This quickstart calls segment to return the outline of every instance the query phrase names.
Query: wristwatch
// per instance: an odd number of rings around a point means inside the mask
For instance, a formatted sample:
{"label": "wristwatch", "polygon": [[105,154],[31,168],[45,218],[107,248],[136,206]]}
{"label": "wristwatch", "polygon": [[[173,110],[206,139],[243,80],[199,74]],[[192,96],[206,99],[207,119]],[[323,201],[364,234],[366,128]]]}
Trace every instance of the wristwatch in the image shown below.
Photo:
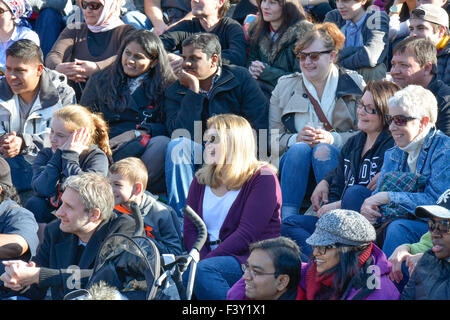
{"label": "wristwatch", "polygon": [[134,130],[135,136],[136,138],[140,136],[141,134],[142,133],[138,130]]}
{"label": "wristwatch", "polygon": [[401,6],[398,6],[394,4],[394,5],[391,6],[389,10],[392,13],[400,13],[401,9]]}

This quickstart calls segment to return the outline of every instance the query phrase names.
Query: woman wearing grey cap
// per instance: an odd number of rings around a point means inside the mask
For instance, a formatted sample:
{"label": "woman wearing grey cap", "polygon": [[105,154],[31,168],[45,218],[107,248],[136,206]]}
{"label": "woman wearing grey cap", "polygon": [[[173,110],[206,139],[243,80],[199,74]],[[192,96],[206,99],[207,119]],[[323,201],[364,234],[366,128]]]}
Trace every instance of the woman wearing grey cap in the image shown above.
{"label": "woman wearing grey cap", "polygon": [[368,220],[358,213],[350,210],[336,209],[324,214],[317,222],[315,232],[305,241],[314,248],[312,256],[306,268],[306,275],[301,278],[300,287],[305,290],[303,298],[300,293],[297,298],[308,300],[396,300],[400,297],[398,290],[388,277],[391,267],[384,254],[373,242],[376,238],[375,230]]}

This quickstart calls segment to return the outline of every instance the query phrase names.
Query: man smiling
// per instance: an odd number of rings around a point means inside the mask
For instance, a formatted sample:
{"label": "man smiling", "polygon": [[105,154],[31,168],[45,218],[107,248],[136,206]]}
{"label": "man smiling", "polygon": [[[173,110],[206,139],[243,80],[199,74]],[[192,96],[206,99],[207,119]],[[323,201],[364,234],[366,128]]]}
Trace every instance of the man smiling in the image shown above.
{"label": "man smiling", "polygon": [[415,211],[416,215],[420,217],[429,218],[428,223],[428,227],[431,234],[433,247],[423,255],[411,277],[402,293],[402,300],[422,300],[426,299],[433,300],[450,300],[450,282],[450,189],[447,189],[440,197],[435,205],[421,206],[417,207]]}

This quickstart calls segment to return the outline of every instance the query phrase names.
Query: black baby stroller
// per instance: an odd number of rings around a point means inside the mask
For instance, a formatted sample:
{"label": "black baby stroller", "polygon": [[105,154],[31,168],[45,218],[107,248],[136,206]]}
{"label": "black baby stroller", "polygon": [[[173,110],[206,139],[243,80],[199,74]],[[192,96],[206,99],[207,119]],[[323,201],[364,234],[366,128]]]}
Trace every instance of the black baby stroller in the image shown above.
{"label": "black baby stroller", "polygon": [[[206,240],[207,234],[206,226],[199,216],[188,206],[183,209],[184,213],[196,225],[198,232],[198,238],[190,252],[181,256],[165,255],[161,257],[159,251],[153,241],[143,236],[143,220],[138,206],[134,203],[131,207],[133,216],[136,222],[136,230],[133,238],[123,234],[113,234],[106,238],[97,255],[92,275],[85,289],[76,290],[66,295],[64,300],[101,300],[105,299],[142,300],[190,300],[192,293],[196,270],[196,266],[199,260],[199,253]],[[190,265],[189,278],[186,289],[182,283],[181,276]]]}

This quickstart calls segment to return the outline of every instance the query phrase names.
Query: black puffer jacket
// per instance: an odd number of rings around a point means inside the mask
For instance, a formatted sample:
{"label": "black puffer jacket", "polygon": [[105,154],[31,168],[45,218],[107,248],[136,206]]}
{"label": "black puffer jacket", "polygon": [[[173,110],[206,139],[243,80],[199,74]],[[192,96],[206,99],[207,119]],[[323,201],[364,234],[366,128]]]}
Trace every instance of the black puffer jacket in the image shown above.
{"label": "black puffer jacket", "polygon": [[403,291],[401,296],[401,300],[450,300],[450,263],[448,257],[446,260],[438,259],[433,252],[430,250],[425,253],[418,263],[415,270]]}

